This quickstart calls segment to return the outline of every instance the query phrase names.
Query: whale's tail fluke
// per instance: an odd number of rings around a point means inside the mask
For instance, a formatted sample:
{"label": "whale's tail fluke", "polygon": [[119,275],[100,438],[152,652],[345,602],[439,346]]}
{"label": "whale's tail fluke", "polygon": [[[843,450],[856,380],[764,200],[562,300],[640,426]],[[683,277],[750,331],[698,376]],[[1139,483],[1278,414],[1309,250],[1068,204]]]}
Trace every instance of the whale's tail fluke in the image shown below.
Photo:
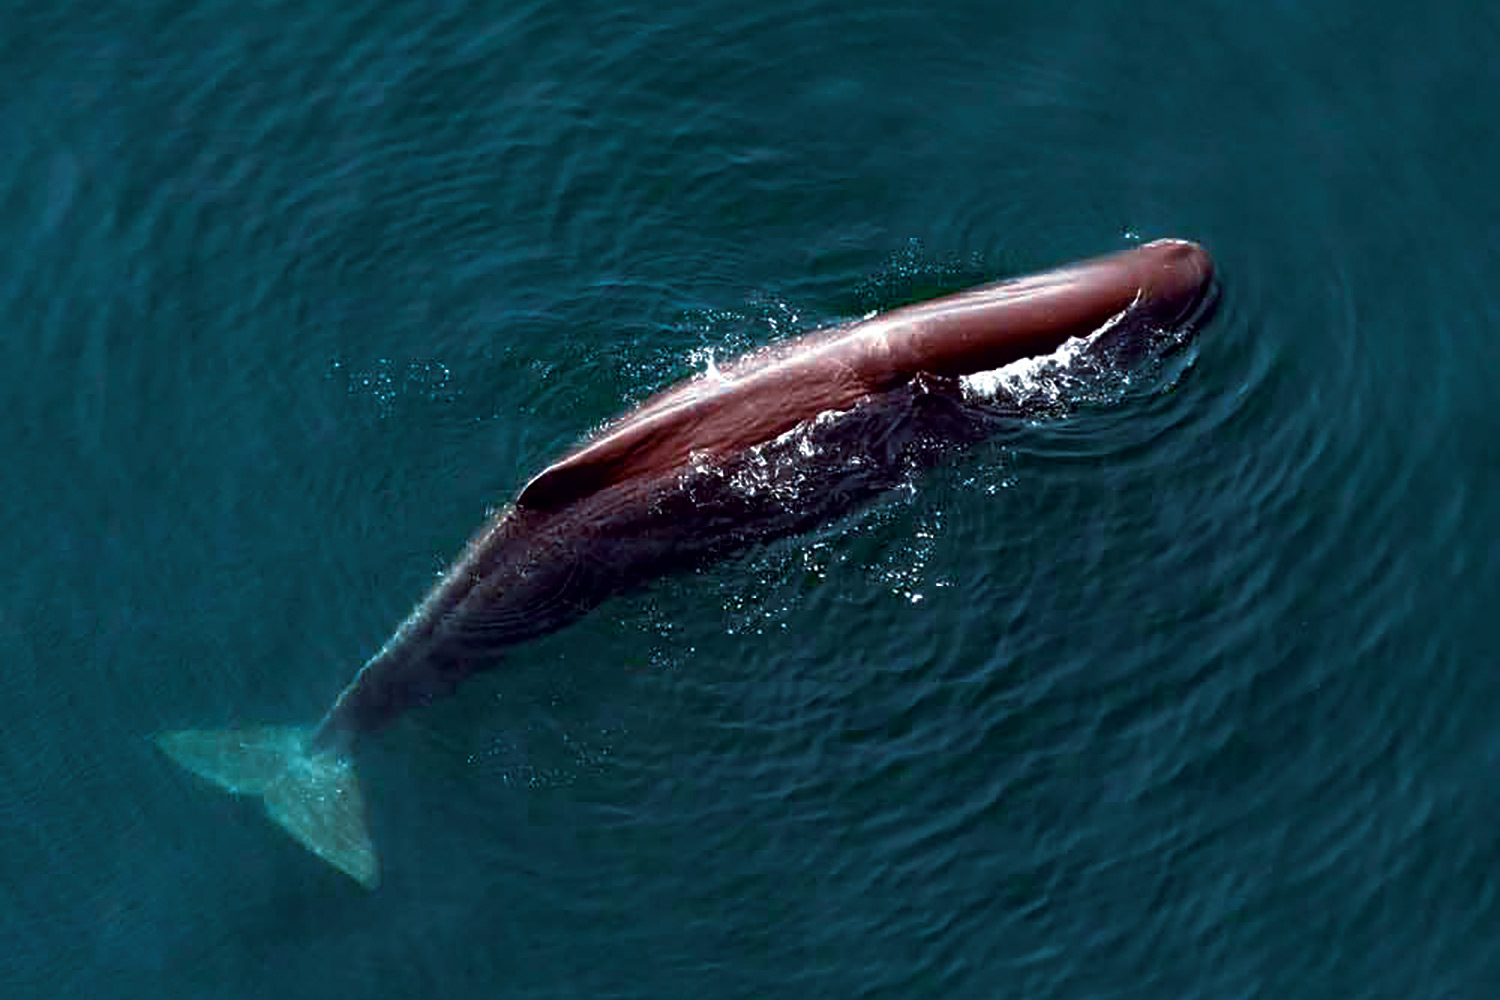
{"label": "whale's tail fluke", "polygon": [[378,885],[378,861],[366,827],[364,806],[352,760],[335,752],[309,746],[310,730],[297,728],[259,728],[242,730],[184,730],[159,733],[153,738],[159,747],[177,763],[234,794],[255,794],[263,797],[269,817],[310,850],[369,889]]}

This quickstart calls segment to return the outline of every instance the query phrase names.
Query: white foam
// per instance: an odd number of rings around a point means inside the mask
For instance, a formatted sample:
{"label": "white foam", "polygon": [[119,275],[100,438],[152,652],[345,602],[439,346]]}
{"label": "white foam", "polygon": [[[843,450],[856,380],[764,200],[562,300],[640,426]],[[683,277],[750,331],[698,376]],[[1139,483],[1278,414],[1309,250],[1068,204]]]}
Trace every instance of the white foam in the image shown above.
{"label": "white foam", "polygon": [[1059,373],[1075,371],[1081,356],[1102,336],[1124,321],[1140,300],[1139,294],[1136,300],[1086,336],[1070,338],[1050,354],[1021,359],[999,368],[963,376],[960,381],[966,395],[972,399],[994,400],[1003,394],[1033,396],[1040,394],[1055,401],[1063,396],[1066,380],[1058,377]]}

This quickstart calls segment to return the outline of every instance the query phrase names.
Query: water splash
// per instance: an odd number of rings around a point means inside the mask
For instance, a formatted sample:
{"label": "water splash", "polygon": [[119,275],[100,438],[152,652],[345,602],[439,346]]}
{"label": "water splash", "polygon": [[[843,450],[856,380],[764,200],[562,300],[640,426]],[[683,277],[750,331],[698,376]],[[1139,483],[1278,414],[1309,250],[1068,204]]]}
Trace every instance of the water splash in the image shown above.
{"label": "water splash", "polygon": [[1036,423],[1070,417],[1086,407],[1116,405],[1133,391],[1164,392],[1172,390],[1196,358],[1190,328],[1164,328],[1137,320],[1132,305],[1086,336],[1071,338],[1050,354],[1019,360],[996,369],[964,376],[960,381],[966,397],[972,402],[999,406]]}

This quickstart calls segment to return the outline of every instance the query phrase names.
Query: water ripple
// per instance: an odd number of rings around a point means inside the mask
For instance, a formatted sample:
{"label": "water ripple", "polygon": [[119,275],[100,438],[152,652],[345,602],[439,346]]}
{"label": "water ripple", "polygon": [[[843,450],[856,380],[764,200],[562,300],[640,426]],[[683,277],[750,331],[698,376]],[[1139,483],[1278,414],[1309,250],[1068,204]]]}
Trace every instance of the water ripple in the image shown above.
{"label": "water ripple", "polygon": [[[1496,458],[1488,382],[1497,300],[1484,242],[1486,46],[1494,15],[1359,18],[1319,7],[1165,18],[1128,11],[937,11],[913,4],[661,10],[630,1],[601,9],[476,5],[17,7],[1,31],[0,298],[15,488],[2,494],[12,585],[2,599],[8,907],[0,915],[21,985],[49,995],[159,992],[163,977],[229,995],[243,988],[556,995],[1182,996],[1469,995],[1497,972],[1482,946],[1496,926],[1493,708],[1500,695],[1481,654],[1496,547],[1484,532]],[[154,755],[143,735],[163,726],[314,718],[483,514],[558,451],[654,390],[741,352],[821,325],[1160,234],[1202,238],[1219,261],[1225,299],[1201,338],[1148,380],[1090,388],[819,532],[617,602],[370,746],[362,758],[388,882],[372,899],[341,888],[247,804],[214,797]]]}

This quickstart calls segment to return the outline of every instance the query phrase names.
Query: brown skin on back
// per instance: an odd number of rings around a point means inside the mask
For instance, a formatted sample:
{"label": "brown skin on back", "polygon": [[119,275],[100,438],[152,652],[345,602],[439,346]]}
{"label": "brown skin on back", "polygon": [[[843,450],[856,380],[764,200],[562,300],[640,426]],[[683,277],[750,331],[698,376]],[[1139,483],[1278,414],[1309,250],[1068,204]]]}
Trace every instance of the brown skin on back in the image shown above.
{"label": "brown skin on back", "polygon": [[552,510],[604,488],[638,478],[662,476],[700,456],[712,462],[773,439],[825,411],[846,410],[873,393],[885,392],[921,373],[953,377],[997,368],[1021,359],[1051,353],[1072,337],[1086,336],[1131,306],[1159,311],[1169,321],[1193,306],[1213,275],[1208,255],[1193,243],[1160,240],[1129,251],[903,308],[847,327],[817,333],[731,365],[721,376],[708,375],[664,392],[534,478],[517,497],[518,507]]}

